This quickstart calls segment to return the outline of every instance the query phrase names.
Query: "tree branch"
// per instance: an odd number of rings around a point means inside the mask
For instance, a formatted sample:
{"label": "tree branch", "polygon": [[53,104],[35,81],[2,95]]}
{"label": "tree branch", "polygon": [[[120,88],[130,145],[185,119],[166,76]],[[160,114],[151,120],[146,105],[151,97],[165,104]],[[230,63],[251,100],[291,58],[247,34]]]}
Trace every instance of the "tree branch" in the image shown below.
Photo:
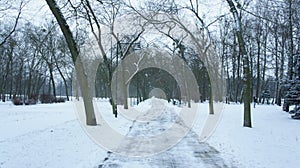
{"label": "tree branch", "polygon": [[5,36],[3,40],[0,44],[0,46],[4,45],[8,39],[15,31],[19,21],[22,9],[24,6],[23,5],[23,1],[22,1],[19,7],[18,14],[15,21],[14,25],[12,29],[7,36]]}

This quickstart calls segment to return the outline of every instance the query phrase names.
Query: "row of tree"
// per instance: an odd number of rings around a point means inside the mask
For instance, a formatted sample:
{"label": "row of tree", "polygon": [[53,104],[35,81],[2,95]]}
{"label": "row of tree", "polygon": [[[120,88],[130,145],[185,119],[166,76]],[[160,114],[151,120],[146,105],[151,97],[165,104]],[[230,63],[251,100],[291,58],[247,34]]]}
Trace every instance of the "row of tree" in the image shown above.
{"label": "row of tree", "polygon": [[[79,62],[81,68],[87,68],[82,63],[97,58],[99,64],[95,80],[95,97],[112,97],[111,88],[113,73],[118,64],[133,52],[147,48],[160,48],[176,55],[183,59],[193,72],[198,83],[201,100],[209,99],[212,104],[213,98],[219,101],[218,96],[212,97],[212,90],[224,90],[224,94],[230,101],[239,102],[244,102],[245,120],[244,126],[251,126],[250,113],[251,96],[259,97],[259,103],[275,103],[281,106],[281,100],[288,89],[285,84],[299,77],[298,59],[300,52],[300,18],[299,14],[300,2],[292,0],[263,0],[256,2],[245,0],[226,1],[228,10],[221,14],[206,18],[201,10],[203,4],[197,0],[191,0],[184,3],[172,0],[154,1],[148,1],[138,4],[133,4],[128,1],[117,1],[113,0],[93,1],[86,0],[78,1],[73,0],[57,2],[53,0],[45,0],[57,21],[51,20],[35,27],[36,24],[19,20],[19,15],[8,22],[4,22],[0,33],[1,71],[0,87],[3,101],[7,93],[10,98],[23,95],[28,98],[44,93],[57,95],[57,85],[63,85],[65,89],[64,93],[68,96],[70,92],[72,76],[76,62]],[[168,79],[169,74],[153,69],[149,69],[136,74],[131,83],[129,96],[146,97],[151,88],[160,87],[166,92],[169,97],[176,96],[175,91],[171,92],[168,88],[177,88],[175,81],[170,78],[167,83],[155,80],[154,79]],[[85,69],[81,69],[75,74],[84,78],[78,85],[89,87],[86,82],[89,77],[82,73]],[[93,50],[87,56],[83,57],[78,56],[88,48]],[[112,107],[116,116],[116,102],[112,101]],[[225,84],[216,80],[225,77]],[[86,100],[84,104],[91,104],[91,100]],[[21,11],[23,3],[17,8]],[[89,124],[94,125],[93,118]],[[148,81],[152,76],[154,81]],[[216,79],[213,74],[218,74]],[[57,25],[61,28],[61,34]],[[156,73],[161,74],[155,77]]]}
{"label": "row of tree", "polygon": [[[73,67],[71,63],[70,55],[63,36],[58,31],[57,27],[52,21],[42,26],[36,26],[31,23],[19,23],[19,28],[0,46],[1,60],[1,67],[0,71],[1,75],[0,84],[2,101],[5,101],[6,98],[13,99],[17,97],[24,99],[24,100],[33,99],[37,100],[39,94],[45,94],[55,96],[64,94],[69,100],[70,86],[70,79]],[[2,31],[9,30],[9,23],[2,23],[7,27]],[[65,89],[62,92],[61,88]]]}
{"label": "row of tree", "polygon": [[[240,17],[243,23],[244,31],[243,32],[250,63],[251,81],[251,95],[259,98],[259,103],[265,103],[267,98],[273,98],[271,102],[281,105],[281,99],[284,98],[286,88],[284,86],[287,81],[296,78],[298,73],[297,66],[298,58],[300,50],[299,46],[300,18],[299,11],[300,3],[297,1],[288,0],[278,1],[262,0],[253,5],[250,0],[242,4],[239,4],[240,12]],[[241,66],[242,62],[236,36],[234,32],[234,28],[231,23],[231,19],[227,17],[224,17],[221,22],[220,30],[221,40],[219,44],[219,52],[221,56],[225,71],[227,82],[227,92],[230,100],[237,102],[241,100],[243,92],[241,80]]]}

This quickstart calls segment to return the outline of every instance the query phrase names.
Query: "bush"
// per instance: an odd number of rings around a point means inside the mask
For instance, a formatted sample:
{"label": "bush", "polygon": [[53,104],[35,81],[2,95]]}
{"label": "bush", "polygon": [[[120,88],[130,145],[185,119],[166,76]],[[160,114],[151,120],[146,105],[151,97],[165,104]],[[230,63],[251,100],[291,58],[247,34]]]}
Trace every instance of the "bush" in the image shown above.
{"label": "bush", "polygon": [[28,99],[33,99],[36,103],[38,101],[39,95],[37,94],[32,94],[28,96]]}
{"label": "bush", "polygon": [[25,105],[34,105],[38,102],[34,99],[29,99],[25,101]]}
{"label": "bush", "polygon": [[64,103],[66,100],[66,98],[60,97],[61,98],[56,98],[55,96],[47,94],[43,94],[41,95],[40,96],[40,100],[42,104],[49,103]]}
{"label": "bush", "polygon": [[12,101],[14,105],[23,105],[23,102],[21,98],[17,97],[12,100]]}
{"label": "bush", "polygon": [[40,100],[42,104],[51,103],[52,103],[56,102],[56,98],[52,95],[48,94],[44,94],[40,95]]}
{"label": "bush", "polygon": [[65,98],[59,97],[61,98],[56,98],[56,102],[59,103],[63,103],[67,100]]}

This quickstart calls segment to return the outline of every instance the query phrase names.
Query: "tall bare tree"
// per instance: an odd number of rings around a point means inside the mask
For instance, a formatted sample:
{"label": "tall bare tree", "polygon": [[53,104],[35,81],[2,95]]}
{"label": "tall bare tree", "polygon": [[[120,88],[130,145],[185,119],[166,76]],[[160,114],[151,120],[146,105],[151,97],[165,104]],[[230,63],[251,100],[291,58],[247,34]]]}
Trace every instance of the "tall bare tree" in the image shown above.
{"label": "tall bare tree", "polygon": [[251,118],[251,108],[250,104],[251,100],[251,77],[249,67],[249,60],[245,46],[245,44],[243,34],[243,30],[240,16],[239,15],[236,7],[232,0],[227,0],[227,2],[230,8],[230,10],[234,18],[235,22],[236,33],[239,45],[240,53],[242,55],[243,61],[243,65],[244,85],[243,90],[244,110],[244,127],[252,127]]}
{"label": "tall bare tree", "polygon": [[[111,88],[111,82],[113,74],[113,64],[109,62],[109,54],[105,50],[103,35],[103,31],[104,27],[108,27],[110,29],[110,33],[116,43],[116,62],[117,66],[119,60],[123,60],[133,49],[136,42],[138,41],[145,30],[144,28],[145,24],[137,25],[140,27],[135,29],[135,31],[130,35],[120,35],[116,32],[115,28],[118,17],[119,19],[122,15],[122,12],[120,11],[122,6],[122,1],[117,1],[97,2],[93,4],[88,0],[84,0],[82,4],[85,10],[85,15],[90,27],[93,34],[96,40],[102,56],[105,65],[107,70],[106,76],[107,82],[108,87]],[[123,88],[124,96],[123,100],[124,108],[127,109],[128,107],[127,96],[128,98],[127,89],[128,86],[124,84]],[[121,102],[115,102],[118,100],[114,100],[112,95],[108,95],[111,97],[112,110],[117,118],[117,105]],[[103,10],[103,15],[97,15],[97,12],[99,12],[98,6],[99,4],[103,7],[100,8]],[[128,23],[132,17],[127,17]],[[121,76],[124,76],[124,72],[123,70]],[[127,40],[121,40],[125,38]],[[111,55],[112,58],[112,52]]]}
{"label": "tall bare tree", "polygon": [[[0,46],[1,46],[5,43],[6,43],[10,36],[12,36],[12,35],[16,30],[17,26],[19,22],[22,10],[25,5],[24,1],[22,0],[20,3],[20,4],[17,10],[17,17],[16,15],[15,20],[12,27],[10,31],[6,32],[3,32],[3,35],[0,31],[0,37],[3,36],[3,37],[0,41]],[[10,1],[6,0],[1,2],[0,3],[0,13],[2,12],[6,12],[10,10],[11,10],[12,6],[10,5]],[[0,17],[4,17],[2,16],[0,15]]]}
{"label": "tall bare tree", "polygon": [[86,124],[89,125],[95,125],[97,124],[95,116],[92,98],[92,96],[88,87],[89,86],[87,82],[88,80],[87,74],[85,74],[83,63],[81,57],[79,56],[79,52],[77,44],[75,40],[68,24],[64,16],[55,0],[46,0],[47,3],[49,7],[56,19],[63,33],[67,43],[72,56],[72,60],[75,66],[76,75],[77,75],[79,82],[84,103],[86,118]]}

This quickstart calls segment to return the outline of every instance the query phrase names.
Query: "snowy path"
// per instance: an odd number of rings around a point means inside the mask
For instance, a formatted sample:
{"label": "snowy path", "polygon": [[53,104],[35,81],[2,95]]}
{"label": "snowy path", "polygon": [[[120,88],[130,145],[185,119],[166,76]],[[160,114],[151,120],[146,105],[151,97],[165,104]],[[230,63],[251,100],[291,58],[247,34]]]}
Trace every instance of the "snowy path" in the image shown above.
{"label": "snowy path", "polygon": [[225,168],[230,166],[225,165],[223,159],[219,157],[219,152],[212,147],[205,143],[199,143],[198,138],[199,136],[192,132],[185,137],[182,141],[172,148],[162,153],[152,156],[144,158],[130,158],[118,155],[108,152],[107,157],[103,158],[103,163],[99,165],[99,167],[106,168],[134,167],[143,167],[148,168],[146,167],[158,168],[162,167],[169,168],[183,168],[188,167],[195,168],[199,167],[212,168]]}
{"label": "snowy path", "polygon": [[[108,152],[106,157],[103,159],[103,163],[100,164],[99,167],[108,168],[131,167],[133,166],[138,167],[149,167],[156,168],[162,167],[171,168],[180,167],[178,168],[192,167],[219,168],[217,167],[223,168],[230,167],[225,164],[223,159],[219,156],[219,152],[215,149],[206,143],[199,143],[199,137],[196,133],[191,130],[181,141],[172,148],[155,155],[144,158],[142,156],[141,158],[125,157],[114,153]],[[152,107],[146,112],[136,118],[128,130],[127,136],[140,136],[155,135],[164,131],[170,127],[170,123],[181,125],[182,127],[186,127],[182,121],[183,120],[176,120],[178,112],[176,108],[169,104],[159,101],[152,99],[150,103]],[[141,148],[147,145],[139,144],[135,144],[138,142],[125,142],[121,146],[125,149],[129,149],[138,146]],[[143,121],[144,118],[149,118],[149,113],[156,114],[161,114],[159,118],[151,121],[152,122],[137,122],[139,121]]]}

